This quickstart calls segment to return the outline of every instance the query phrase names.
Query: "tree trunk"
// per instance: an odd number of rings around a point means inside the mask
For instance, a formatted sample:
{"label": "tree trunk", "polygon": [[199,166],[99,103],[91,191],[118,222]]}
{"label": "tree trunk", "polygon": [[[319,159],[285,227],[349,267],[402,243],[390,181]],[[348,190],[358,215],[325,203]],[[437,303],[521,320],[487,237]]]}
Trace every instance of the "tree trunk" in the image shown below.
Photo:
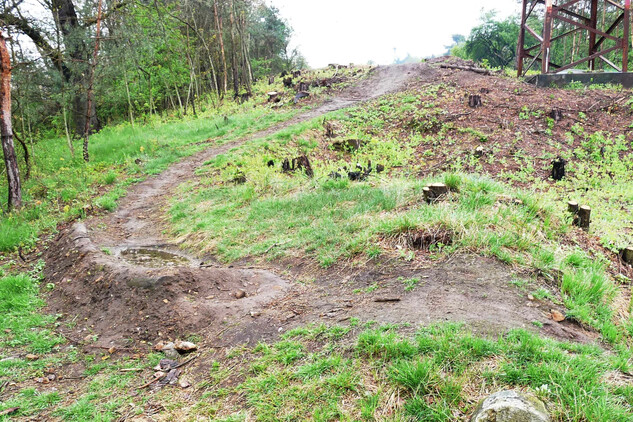
{"label": "tree trunk", "polygon": [[229,6],[230,10],[230,22],[231,26],[230,30],[231,42],[232,68],[234,94],[236,98],[239,94],[239,74],[237,56],[237,50],[236,46],[234,30],[235,26],[235,20],[233,10],[233,0],[231,2]]}
{"label": "tree trunk", "polygon": [[[93,131],[97,126],[95,103],[88,98],[90,94],[83,92],[90,70],[81,65],[86,62],[89,55],[86,43],[87,35],[86,30],[79,22],[75,6],[72,0],[52,0],[51,5],[53,16],[62,33],[66,52],[70,60],[68,66],[63,66],[62,77],[74,90],[73,108],[72,113],[76,132],[80,135],[85,135],[86,128],[90,127]],[[90,122],[85,121],[90,115]],[[96,24],[100,25],[100,17]]]}
{"label": "tree trunk", "polygon": [[0,120],[0,130],[2,146],[7,173],[8,187],[8,209],[20,208],[22,204],[21,186],[20,181],[18,165],[13,140],[13,134],[11,118],[11,70],[10,55],[6,45],[6,40],[3,33],[0,32],[0,105],[1,109]]}
{"label": "tree trunk", "polygon": [[214,0],[214,11],[216,26],[220,48],[222,62],[223,80],[223,94],[225,94],[228,88],[228,80],[226,59],[223,39],[222,20],[218,10],[218,1]]}
{"label": "tree trunk", "polygon": [[101,21],[102,5],[102,0],[98,0],[97,11],[95,46],[92,59],[90,66],[89,85],[88,83],[87,97],[86,114],[84,135],[83,152],[83,157],[85,162],[89,162],[89,152],[88,148],[89,144],[89,139],[91,128],[91,122],[93,118],[93,91],[95,71],[97,64],[99,50]]}
{"label": "tree trunk", "polygon": [[128,103],[128,109],[130,121],[132,129],[134,129],[135,125],[134,126],[133,106],[131,100],[130,92],[129,88],[129,84],[127,76],[127,72],[128,71],[124,70],[124,78],[126,90],[127,99]]}

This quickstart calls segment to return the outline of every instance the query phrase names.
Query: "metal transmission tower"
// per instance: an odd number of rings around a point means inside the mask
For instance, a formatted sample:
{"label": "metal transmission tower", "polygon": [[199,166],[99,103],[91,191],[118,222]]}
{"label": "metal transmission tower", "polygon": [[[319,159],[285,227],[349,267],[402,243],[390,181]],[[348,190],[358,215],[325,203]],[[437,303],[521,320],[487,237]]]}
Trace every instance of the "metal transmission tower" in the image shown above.
{"label": "metal transmission tower", "polygon": [[[596,59],[600,59],[618,72],[627,72],[630,36],[630,14],[631,0],[523,0],[521,22],[517,52],[517,62],[518,76],[524,76],[536,63],[540,61],[542,74],[558,72],[573,68],[588,61],[589,71],[595,71]],[[575,41],[576,32],[588,42],[588,51],[577,57],[565,54],[565,62],[553,63],[551,55],[551,47],[553,42],[564,42],[565,38],[573,36]],[[621,67],[610,60],[607,55],[616,51],[621,51]],[[529,25],[535,22],[543,25],[542,31],[537,31]],[[528,34],[537,41],[532,45],[525,46]]]}

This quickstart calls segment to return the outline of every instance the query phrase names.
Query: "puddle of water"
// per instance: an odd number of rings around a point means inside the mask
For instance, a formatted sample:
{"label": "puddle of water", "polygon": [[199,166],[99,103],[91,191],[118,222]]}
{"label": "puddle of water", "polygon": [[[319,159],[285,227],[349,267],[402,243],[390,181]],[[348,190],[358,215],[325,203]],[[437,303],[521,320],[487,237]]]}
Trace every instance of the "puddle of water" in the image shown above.
{"label": "puddle of water", "polygon": [[120,256],[126,261],[132,264],[146,267],[155,268],[173,267],[187,265],[190,263],[189,259],[176,254],[160,250],[147,248],[131,248],[121,251]]}

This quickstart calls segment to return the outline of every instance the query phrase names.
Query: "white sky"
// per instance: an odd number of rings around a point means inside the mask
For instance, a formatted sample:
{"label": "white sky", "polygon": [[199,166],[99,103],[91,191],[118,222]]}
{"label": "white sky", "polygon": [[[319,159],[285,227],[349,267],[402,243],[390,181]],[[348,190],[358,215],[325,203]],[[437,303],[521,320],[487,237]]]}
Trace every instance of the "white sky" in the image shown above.
{"label": "white sky", "polygon": [[371,60],[378,64],[390,64],[397,58],[404,58],[409,52],[412,56],[423,57],[443,54],[445,46],[451,44],[451,34],[468,35],[472,27],[478,24],[482,9],[499,11],[499,18],[519,13],[520,6],[517,0],[321,0],[314,1],[300,0],[267,0],[268,4],[276,6],[280,11],[281,16],[289,22],[294,30],[291,47],[297,47],[307,59],[310,66],[318,68],[331,63],[349,63],[364,64]]}

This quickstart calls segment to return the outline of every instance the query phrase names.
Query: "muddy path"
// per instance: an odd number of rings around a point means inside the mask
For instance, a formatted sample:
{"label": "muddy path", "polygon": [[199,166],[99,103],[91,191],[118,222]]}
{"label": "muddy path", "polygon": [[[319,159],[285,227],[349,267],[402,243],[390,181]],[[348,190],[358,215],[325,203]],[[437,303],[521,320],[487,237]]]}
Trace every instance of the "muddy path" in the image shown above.
{"label": "muddy path", "polygon": [[[268,129],[223,145],[210,147],[173,165],[167,170],[132,187],[115,212],[91,218],[62,230],[46,255],[46,279],[56,285],[48,300],[50,311],[63,314],[66,321],[78,321],[78,325],[66,324],[64,336],[79,343],[87,336],[98,336],[100,346],[125,345],[135,340],[155,341],[197,333],[210,345],[248,343],[274,338],[290,328],[307,323],[343,323],[353,318],[389,323],[407,322],[413,325],[446,320],[467,322],[480,331],[494,333],[517,327],[535,329],[534,321],[542,321],[544,333],[557,338],[589,341],[593,336],[574,325],[552,324],[546,319],[552,304],[530,301],[509,283],[514,275],[508,267],[493,260],[467,255],[457,256],[428,268],[417,268],[405,263],[394,263],[360,269],[332,269],[314,273],[310,283],[297,282],[308,272],[300,262],[280,264],[274,268],[239,268],[203,263],[183,253],[163,234],[165,209],[176,188],[194,176],[195,170],[208,160],[246,142],[273,134],[289,126],[405,88],[410,84],[440,79],[440,72],[426,63],[375,68],[369,77],[321,106]],[[411,291],[406,291],[401,279],[417,277],[422,281]]]}

